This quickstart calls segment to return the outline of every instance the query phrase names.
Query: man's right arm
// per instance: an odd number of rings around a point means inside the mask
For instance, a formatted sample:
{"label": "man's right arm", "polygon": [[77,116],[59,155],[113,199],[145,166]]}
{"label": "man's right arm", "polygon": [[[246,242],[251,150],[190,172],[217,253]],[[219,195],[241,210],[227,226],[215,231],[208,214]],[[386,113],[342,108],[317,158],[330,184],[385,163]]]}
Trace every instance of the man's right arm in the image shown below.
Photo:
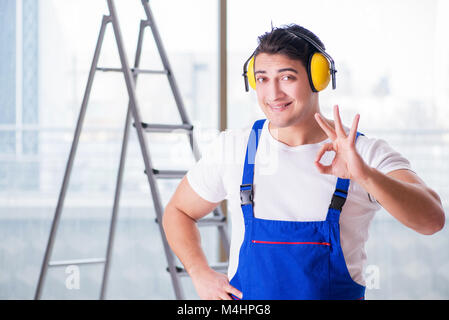
{"label": "man's right arm", "polygon": [[210,268],[205,255],[201,247],[201,240],[199,231],[195,222],[213,211],[220,204],[206,201],[197,194],[188,183],[187,177],[184,177],[181,181],[174,194],[165,208],[163,219],[163,226],[169,245],[180,260],[191,277],[195,287],[201,299],[230,299],[229,292],[241,298],[241,292],[231,286],[226,275],[217,272]]}

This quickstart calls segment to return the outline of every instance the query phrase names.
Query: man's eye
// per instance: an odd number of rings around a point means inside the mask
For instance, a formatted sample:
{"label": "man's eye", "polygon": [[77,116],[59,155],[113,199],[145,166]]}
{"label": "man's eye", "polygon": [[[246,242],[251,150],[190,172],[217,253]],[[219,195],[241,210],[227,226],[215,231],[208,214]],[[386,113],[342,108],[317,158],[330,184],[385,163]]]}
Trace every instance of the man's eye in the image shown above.
{"label": "man's eye", "polygon": [[286,75],[282,77],[282,80],[289,80],[292,78],[288,75]]}
{"label": "man's eye", "polygon": [[262,83],[264,80],[264,78],[259,78],[261,77],[257,78],[256,77],[256,81],[260,83]]}

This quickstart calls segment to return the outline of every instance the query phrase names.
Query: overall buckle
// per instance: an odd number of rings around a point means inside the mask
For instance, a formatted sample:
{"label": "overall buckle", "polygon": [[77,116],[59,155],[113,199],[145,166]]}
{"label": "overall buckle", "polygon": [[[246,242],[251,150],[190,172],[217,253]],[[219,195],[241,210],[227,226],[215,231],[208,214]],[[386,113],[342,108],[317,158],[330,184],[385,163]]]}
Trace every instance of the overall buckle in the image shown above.
{"label": "overall buckle", "polygon": [[336,190],[332,197],[330,206],[328,207],[341,211],[343,206],[345,203],[347,196],[347,191],[340,189],[336,188]]}
{"label": "overall buckle", "polygon": [[240,197],[242,207],[244,205],[253,204],[253,185],[251,184],[242,184],[240,187]]}
{"label": "overall buckle", "polygon": [[346,199],[341,197],[337,195],[334,195],[331,200],[331,203],[329,207],[337,210],[341,211],[344,204],[346,200]]}

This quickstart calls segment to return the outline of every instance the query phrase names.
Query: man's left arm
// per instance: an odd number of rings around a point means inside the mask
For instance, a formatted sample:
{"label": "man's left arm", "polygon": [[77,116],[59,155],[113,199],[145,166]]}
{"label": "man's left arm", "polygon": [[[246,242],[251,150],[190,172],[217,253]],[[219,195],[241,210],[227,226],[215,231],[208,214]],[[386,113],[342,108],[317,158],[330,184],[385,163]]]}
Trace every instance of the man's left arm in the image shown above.
{"label": "man's left arm", "polygon": [[[445,221],[445,216],[441,201],[436,192],[426,186],[420,178],[410,170],[404,169],[397,170],[384,174],[375,168],[369,166],[358,153],[355,146],[360,115],[358,113],[354,118],[352,126],[348,134],[344,130],[339,113],[339,106],[334,105],[334,127],[327,123],[319,113],[315,113],[315,119],[328,136],[332,142],[323,144],[316,157],[315,164],[320,173],[333,175],[345,179],[350,179],[357,182],[370,194],[393,216],[403,224],[420,233],[428,235],[435,233],[443,228]],[[319,163],[321,158],[326,151],[335,151],[335,156],[330,166]]]}
{"label": "man's left arm", "polygon": [[377,200],[381,206],[400,222],[410,228],[422,234],[429,235],[436,233],[443,228],[445,221],[445,216],[440,197],[435,191],[431,189],[412,171],[405,169],[395,170],[385,175],[377,169],[366,166],[364,170],[365,173],[356,180],[363,188]]}

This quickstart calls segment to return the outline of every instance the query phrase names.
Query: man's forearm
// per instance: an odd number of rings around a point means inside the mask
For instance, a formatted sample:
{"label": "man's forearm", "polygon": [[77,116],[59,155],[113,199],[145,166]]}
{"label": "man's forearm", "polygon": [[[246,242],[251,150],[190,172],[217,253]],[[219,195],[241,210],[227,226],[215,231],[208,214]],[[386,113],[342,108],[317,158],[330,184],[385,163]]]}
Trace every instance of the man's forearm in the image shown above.
{"label": "man's forearm", "polygon": [[432,234],[440,230],[444,224],[444,212],[438,196],[430,189],[418,184],[404,182],[388,176],[373,168],[367,168],[365,176],[357,181],[368,193],[375,197],[382,207],[403,224],[422,234]]}
{"label": "man's forearm", "polygon": [[208,265],[206,257],[201,247],[201,240],[199,231],[194,220],[178,209],[174,206],[170,206],[168,205],[165,210],[163,220],[163,225],[166,236],[170,246],[174,252],[183,264],[186,270],[190,275],[194,272],[201,269],[208,268]]}

